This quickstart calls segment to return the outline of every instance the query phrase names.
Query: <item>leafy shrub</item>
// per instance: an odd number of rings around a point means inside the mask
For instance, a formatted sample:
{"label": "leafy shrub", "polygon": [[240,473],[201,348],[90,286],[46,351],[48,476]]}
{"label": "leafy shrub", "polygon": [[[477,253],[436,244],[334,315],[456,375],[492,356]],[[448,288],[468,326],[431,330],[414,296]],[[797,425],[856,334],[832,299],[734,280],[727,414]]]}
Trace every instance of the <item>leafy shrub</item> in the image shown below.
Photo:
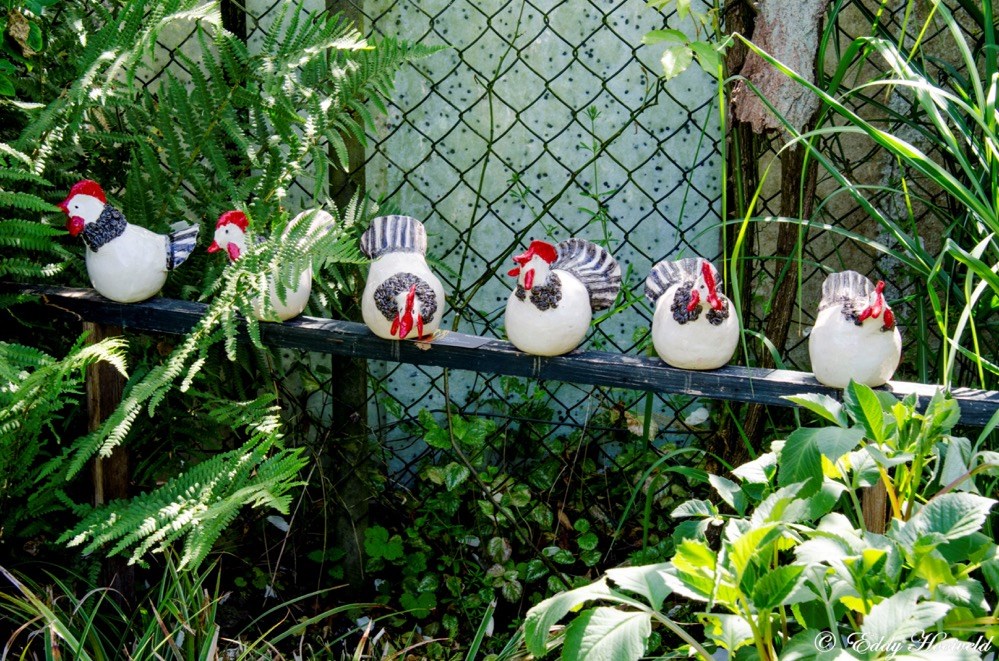
{"label": "leafy shrub", "polygon": [[[525,625],[527,648],[540,657],[552,646],[563,645],[562,658],[640,659],[655,623],[674,633],[676,642],[708,656],[712,647],[745,658],[807,658],[834,649],[865,657],[875,642],[911,651],[924,642],[952,652],[956,641],[965,641],[965,652],[996,633],[992,610],[999,588],[999,556],[986,522],[995,500],[978,494],[973,475],[996,470],[998,456],[950,433],[959,418],[957,403],[938,392],[920,414],[912,397],[902,401],[853,383],[846,389],[843,404],[825,396],[805,395],[790,398],[833,424],[825,427],[801,427],[760,457],[733,470],[737,482],[716,475],[709,479],[721,504],[692,499],[674,510],[673,517],[687,519],[677,530],[677,551],[667,563],[611,570],[595,583],[550,598],[529,611]],[[884,535],[866,530],[860,490],[879,484],[886,488],[891,515]],[[667,616],[667,605],[680,599],[701,603],[702,634],[694,634]],[[549,639],[550,629],[565,616],[590,601],[609,603],[583,609],[556,638]]]}

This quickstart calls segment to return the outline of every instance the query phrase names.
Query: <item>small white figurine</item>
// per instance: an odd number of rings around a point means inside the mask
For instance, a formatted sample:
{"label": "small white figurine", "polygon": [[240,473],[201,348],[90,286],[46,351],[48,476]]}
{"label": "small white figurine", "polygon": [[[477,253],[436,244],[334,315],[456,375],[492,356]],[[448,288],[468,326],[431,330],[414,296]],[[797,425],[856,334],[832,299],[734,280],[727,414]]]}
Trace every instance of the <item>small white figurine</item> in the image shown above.
{"label": "small white figurine", "polygon": [[527,251],[513,258],[518,265],[507,274],[518,277],[517,286],[508,299],[505,314],[505,327],[508,338],[519,350],[533,355],[554,356],[572,351],[583,341],[590,327],[593,311],[609,308],[617,297],[621,284],[621,270],[619,264],[607,250],[587,240],[572,238],[553,246],[541,240],[532,241]]}
{"label": "small white figurine", "polygon": [[809,352],[813,373],[819,382],[831,387],[845,388],[851,380],[873,387],[881,386],[891,379],[900,361],[902,344],[900,333],[895,323],[894,315],[884,298],[885,281],[879,281],[876,286],[867,278],[853,270],[830,274],[824,282],[816,321],[809,336]]}
{"label": "small white figurine", "polygon": [[423,224],[413,217],[395,215],[375,218],[361,237],[361,251],[372,260],[361,302],[363,320],[370,330],[381,338],[398,340],[432,335],[439,327],[443,314],[445,299],[442,283],[428,266],[425,258],[427,239]]}
{"label": "small white figurine", "polygon": [[730,361],[738,344],[740,332],[738,318],[730,301],[717,290],[718,272],[710,262],[701,258],[685,258],[675,261],[661,261],[654,266],[646,280],[645,295],[654,306],[652,337],[654,348],[663,361],[672,366],[683,369],[700,370],[716,369],[725,365]]}
{"label": "small white figurine", "polygon": [[100,185],[90,180],[82,180],[74,184],[66,199],[58,205],[68,217],[67,228],[72,237],[81,236],[87,246],[85,260],[89,277],[95,290],[108,299],[123,303],[143,301],[157,294],[164,285],[168,273],[186,260],[194,248],[200,227],[196,225],[184,225],[168,235],[157,234],[145,228],[129,224],[122,213],[107,202],[106,196]]}
{"label": "small white figurine", "polygon": [[[222,213],[217,222],[213,241],[207,250],[210,254],[224,249],[232,261],[237,260],[246,249],[246,233],[248,226],[248,219],[242,211],[233,210]],[[281,301],[274,278],[269,279],[269,291],[270,303],[279,319],[283,321],[296,317],[304,311],[308,303],[311,291],[312,277],[312,265],[308,264],[302,269],[295,288],[286,288],[285,300]],[[325,211],[317,209],[302,212],[289,222],[284,232],[285,236],[300,223],[307,221],[317,228],[323,225],[332,226],[335,222],[333,217]],[[256,318],[264,320],[263,302],[258,298],[253,303]]]}

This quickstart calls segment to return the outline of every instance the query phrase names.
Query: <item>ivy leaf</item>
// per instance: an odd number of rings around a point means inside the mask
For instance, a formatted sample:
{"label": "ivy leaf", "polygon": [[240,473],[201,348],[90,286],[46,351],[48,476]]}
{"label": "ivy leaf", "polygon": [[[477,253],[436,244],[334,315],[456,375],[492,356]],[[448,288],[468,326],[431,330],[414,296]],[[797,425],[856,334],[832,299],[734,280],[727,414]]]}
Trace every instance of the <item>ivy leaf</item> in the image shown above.
{"label": "ivy leaf", "polygon": [[636,661],[644,655],[646,642],[651,632],[651,613],[643,611],[623,611],[609,607],[598,607],[585,611],[572,621],[566,629],[563,653],[564,658],[575,659],[586,659],[590,661]]}
{"label": "ivy leaf", "polygon": [[662,56],[660,61],[663,68],[663,78],[668,81],[682,73],[688,68],[693,59],[693,52],[690,47],[684,44],[678,44],[667,47]]}
{"label": "ivy leaf", "polygon": [[444,467],[441,472],[443,483],[448,491],[452,491],[466,481],[469,477],[471,473],[469,469],[465,466],[456,462],[451,462]]}
{"label": "ivy leaf", "polygon": [[490,558],[497,563],[503,563],[510,559],[512,552],[512,546],[508,539],[496,536],[491,538],[487,544],[487,552]]}
{"label": "ivy leaf", "polygon": [[803,394],[781,397],[787,400],[799,405],[840,427],[848,427],[849,421],[841,403],[828,395],[807,393]]}

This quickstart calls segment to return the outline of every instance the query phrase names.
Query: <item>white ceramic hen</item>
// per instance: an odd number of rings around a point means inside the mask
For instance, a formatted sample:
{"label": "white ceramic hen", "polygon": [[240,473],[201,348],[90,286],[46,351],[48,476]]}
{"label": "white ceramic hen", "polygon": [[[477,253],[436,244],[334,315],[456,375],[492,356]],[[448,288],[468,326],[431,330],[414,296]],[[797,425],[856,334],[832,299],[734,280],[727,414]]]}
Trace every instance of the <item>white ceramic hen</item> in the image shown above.
{"label": "white ceramic hen", "polygon": [[[210,253],[224,250],[232,261],[237,260],[246,249],[246,234],[248,227],[248,219],[242,211],[232,210],[223,213],[217,220],[213,243],[206,249]],[[312,276],[312,265],[308,264],[301,271],[295,288],[286,288],[286,298],[282,301],[273,278],[269,278],[269,302],[278,318],[283,321],[296,317],[304,311],[308,303],[311,292]],[[315,231],[322,231],[325,226],[332,228],[335,220],[329,213],[320,209],[303,211],[290,221],[283,235],[287,236],[291,230],[303,222],[311,223]],[[255,315],[258,319],[265,320],[262,300],[258,297],[253,303]]]}
{"label": "white ceramic hen", "polygon": [[508,299],[505,314],[505,327],[508,338],[519,350],[533,355],[550,356],[560,355],[573,350],[583,341],[589,329],[593,311],[611,307],[621,287],[621,268],[607,250],[586,240],[573,238],[554,246],[544,241],[533,241],[526,252],[513,258],[518,265],[508,273],[518,278],[517,286]]}
{"label": "white ceramic hen", "polygon": [[867,278],[853,270],[830,274],[823,284],[817,319],[811,331],[808,344],[812,370],[817,380],[830,387],[845,388],[851,380],[873,387],[882,385],[891,379],[900,361],[902,342],[891,308],[887,305],[883,293],[885,284],[882,280],[875,285]]}
{"label": "white ceramic hen", "polygon": [[129,224],[122,213],[107,202],[106,196],[100,185],[90,180],[82,180],[74,184],[66,199],[58,205],[68,217],[67,228],[71,236],[81,236],[87,246],[85,259],[89,277],[95,290],[103,296],[116,302],[129,303],[145,300],[157,294],[164,285],[168,273],[186,260],[194,248],[200,227],[196,225],[184,225],[168,235],[158,234],[142,227]]}
{"label": "white ceramic hen", "polygon": [[370,330],[380,337],[393,340],[423,337],[434,333],[439,327],[443,314],[445,300],[443,286],[426,262],[427,237],[423,224],[413,217],[394,215],[375,218],[361,237],[361,251],[372,260],[361,302],[363,320]]}
{"label": "white ceramic hen", "polygon": [[652,334],[654,348],[663,361],[674,367],[695,370],[717,369],[729,362],[738,344],[740,331],[738,319],[731,302],[717,290],[719,274],[711,263],[701,258],[686,258],[675,261],[661,261],[655,265],[646,280],[645,295],[654,306]]}

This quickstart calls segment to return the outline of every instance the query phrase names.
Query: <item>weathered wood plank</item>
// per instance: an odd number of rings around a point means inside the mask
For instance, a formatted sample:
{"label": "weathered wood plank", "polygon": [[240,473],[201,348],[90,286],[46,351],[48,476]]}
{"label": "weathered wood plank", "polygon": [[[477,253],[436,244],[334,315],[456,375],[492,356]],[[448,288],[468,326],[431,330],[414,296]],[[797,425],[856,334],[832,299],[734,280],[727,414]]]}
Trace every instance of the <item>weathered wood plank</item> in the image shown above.
{"label": "weathered wood plank", "polygon": [[[430,342],[395,342],[379,339],[360,323],[302,316],[281,324],[262,324],[262,340],[269,345],[356,357],[559,381],[699,396],[716,399],[789,406],[782,396],[814,391],[838,398],[841,391],[821,385],[807,372],[730,366],[717,370],[701,372],[671,368],[655,358],[596,351],[579,351],[563,356],[546,358],[522,354],[506,341],[458,333],[441,333]],[[36,286],[7,287],[3,289],[39,296],[44,305],[87,321],[115,325],[137,331],[183,334],[196,324],[206,308],[203,304],[159,298],[138,304],[122,304],[108,301],[91,290]],[[999,392],[956,388],[952,392],[962,409],[962,424],[983,426],[999,408]],[[896,381],[884,388],[899,397],[914,393],[922,406],[934,393],[938,386]]]}

